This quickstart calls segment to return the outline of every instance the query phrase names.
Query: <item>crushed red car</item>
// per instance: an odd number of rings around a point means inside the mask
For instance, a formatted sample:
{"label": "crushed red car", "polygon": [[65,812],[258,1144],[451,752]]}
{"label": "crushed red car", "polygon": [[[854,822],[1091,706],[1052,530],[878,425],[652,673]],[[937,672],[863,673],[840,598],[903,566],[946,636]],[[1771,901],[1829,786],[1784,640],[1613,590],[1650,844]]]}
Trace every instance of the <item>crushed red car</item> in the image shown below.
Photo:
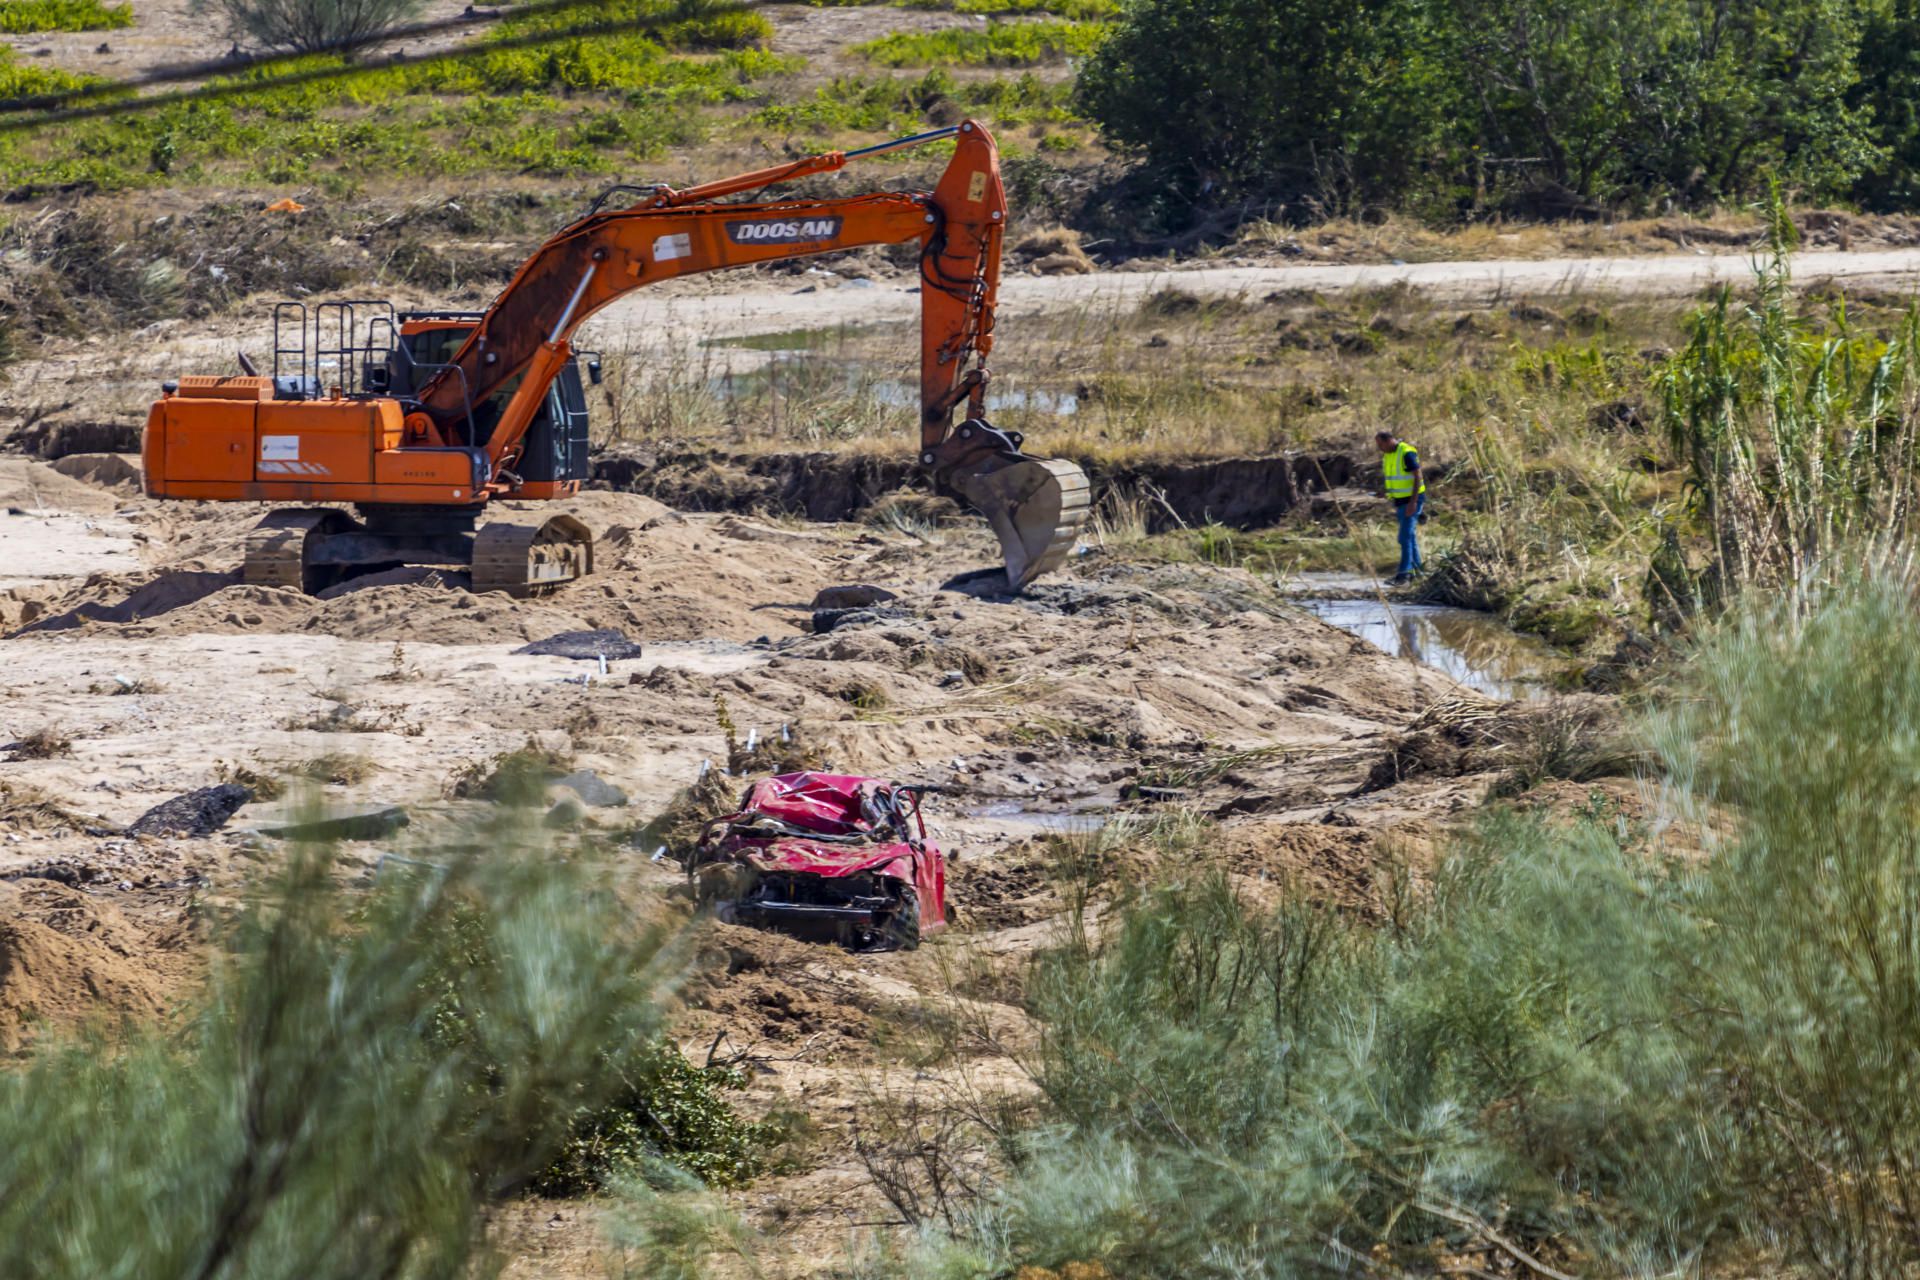
{"label": "crushed red car", "polygon": [[869,777],[804,772],[767,777],[747,788],[739,811],[714,822],[703,836],[688,866],[699,900],[714,904],[719,918],[733,923],[774,928],[810,939],[835,941],[857,950],[910,949],[948,923],[944,854],[927,835],[920,802],[931,789]]}

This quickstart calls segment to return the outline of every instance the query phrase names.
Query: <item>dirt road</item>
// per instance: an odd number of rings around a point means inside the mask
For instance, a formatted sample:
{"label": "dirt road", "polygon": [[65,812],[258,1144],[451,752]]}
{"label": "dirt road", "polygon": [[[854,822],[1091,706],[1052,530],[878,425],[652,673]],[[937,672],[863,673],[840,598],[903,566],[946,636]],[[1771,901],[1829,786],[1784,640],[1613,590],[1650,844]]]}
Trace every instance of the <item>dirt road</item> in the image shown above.
{"label": "dirt road", "polygon": [[[1546,260],[1501,260],[1390,265],[1314,265],[1195,267],[1163,271],[1106,271],[1085,275],[1009,275],[1001,288],[1001,324],[1024,316],[1077,309],[1099,312],[1127,308],[1161,289],[1178,289],[1202,296],[1246,295],[1257,298],[1276,291],[1339,293],[1404,286],[1459,305],[1490,306],[1512,299],[1607,293],[1656,297],[1686,296],[1718,283],[1751,281],[1755,259],[1745,252],[1735,253]],[[703,338],[744,336],[840,326],[904,323],[918,315],[918,300],[909,284],[882,281],[848,281],[823,273],[803,285],[749,286],[698,295],[646,289],[618,302],[593,320],[594,333],[615,348],[642,349],[664,343],[668,335],[697,334]],[[1920,250],[1851,251],[1805,251],[1792,257],[1793,277],[1803,285],[1828,280],[1908,294],[1920,284]]]}

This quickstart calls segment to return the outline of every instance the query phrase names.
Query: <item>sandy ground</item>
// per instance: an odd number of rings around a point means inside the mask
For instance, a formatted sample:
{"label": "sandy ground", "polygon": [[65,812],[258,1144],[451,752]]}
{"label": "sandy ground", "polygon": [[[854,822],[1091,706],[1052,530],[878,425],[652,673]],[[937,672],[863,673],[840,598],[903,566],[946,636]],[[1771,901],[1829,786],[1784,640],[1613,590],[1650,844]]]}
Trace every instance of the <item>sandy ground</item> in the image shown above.
{"label": "sandy ground", "polygon": [[[1128,830],[1161,810],[1121,796],[1131,780],[1185,775],[1181,806],[1220,824],[1208,848],[1256,901],[1287,885],[1366,912],[1382,861],[1424,857],[1436,835],[1483,796],[1489,776],[1427,778],[1357,793],[1412,720],[1465,697],[1452,680],[1328,626],[1245,570],[1132,563],[1096,548],[1019,600],[981,600],[945,586],[952,574],[996,560],[989,535],[971,524],[913,537],[888,528],[679,513],[636,494],[586,493],[574,507],[600,534],[600,574],[535,602],[468,594],[455,575],[405,574],[319,599],[237,583],[238,546],[259,508],[150,502],[126,477],[136,458],[73,467],[0,456],[0,742],[66,743],[64,750],[0,752],[0,1056],[55,1028],[105,1014],[155,1017],[192,991],[205,949],[187,906],[231,892],[279,854],[258,831],[301,805],[407,807],[409,829],[349,853],[363,867],[455,837],[477,803],[447,798],[456,772],[531,741],[568,754],[627,796],[588,815],[588,833],[618,843],[636,892],[668,892],[680,878],[628,837],[725,748],[715,696],[742,730],[797,730],[836,766],[949,786],[932,818],[951,865],[959,926],[912,954],[862,955],[714,925],[678,1025],[690,1053],[731,1055],[752,1071],[744,1106],[804,1110],[816,1128],[794,1171],[763,1179],[733,1201],[777,1242],[770,1275],[823,1275],[860,1239],[898,1222],[845,1141],[877,1094],[904,1087],[1018,1096],[1026,1087],[1018,1056],[1034,1035],[1019,1002],[1019,974],[1060,928],[1051,841],[1108,823],[1124,860]],[[1403,279],[1461,300],[1603,288],[1683,293],[1748,270],[1744,256],[1391,266],[1234,268],[1008,280],[1008,315],[1060,307],[1122,306],[1160,287],[1218,293],[1372,288]],[[598,318],[602,343],[643,350],[730,334],[910,318],[919,300],[886,281],[863,288],[751,277],[745,290],[640,294]],[[85,341],[20,367],[6,397],[13,405],[118,380],[128,396],[182,361],[230,356],[238,321],[169,328],[165,343],[134,357]],[[202,839],[128,837],[119,829],[158,802],[235,774],[304,770],[319,760],[365,776],[293,800],[247,805],[224,832]],[[607,1261],[589,1204],[511,1205],[499,1220],[513,1275],[600,1275]],[[515,653],[526,642],[582,628],[618,628],[645,647],[640,658],[601,664]],[[1798,272],[1910,288],[1920,253],[1803,254]],[[821,635],[810,629],[815,594],[842,583],[874,583],[898,596],[875,616]],[[928,1028],[960,1027],[937,1056],[924,1055]]]}
{"label": "sandy ground", "polygon": [[[781,1242],[776,1274],[815,1274],[892,1215],[838,1138],[874,1089],[914,1078],[1007,1093],[1025,1088],[1013,1052],[1031,1039],[1012,976],[1052,935],[1061,904],[1047,877],[1045,836],[1152,816],[1119,793],[1143,769],[1201,766],[1231,752],[1254,752],[1191,791],[1192,806],[1223,815],[1220,849],[1252,893],[1289,880],[1362,904],[1377,861],[1424,845],[1453,812],[1475,802],[1485,778],[1408,783],[1359,798],[1349,795],[1414,714],[1459,692],[1442,674],[1392,658],[1317,620],[1241,570],[1136,565],[1093,552],[1019,601],[986,601],[941,587],[950,574],[994,559],[988,535],[967,527],[916,539],[855,525],[790,527],[723,515],[682,515],[634,494],[588,493],[577,507],[602,533],[602,574],[534,602],[475,596],[439,580],[386,582],[322,599],[235,584],[238,537],[258,512],[160,503],[76,480],[19,456],[0,456],[0,548],[6,556],[0,743],[51,730],[66,753],[0,762],[0,957],[32,955],[32,982],[0,963],[0,1051],[22,1047],[44,1029],[105,1013],[151,1016],[192,990],[200,944],[186,927],[189,898],[229,891],[276,857],[275,843],[253,834],[296,803],[247,805],[224,833],[201,839],[127,837],[116,830],[156,803],[244,768],[265,773],[332,756],[366,761],[364,781],[321,789],[325,806],[407,805],[414,826],[385,841],[354,845],[351,859],[371,868],[383,853],[430,850],[475,804],[445,798],[456,770],[531,740],[568,753],[627,794],[627,805],[592,810],[590,827],[619,841],[725,749],[714,706],[719,694],[742,730],[793,726],[841,767],[948,785],[933,819],[952,865],[960,926],[913,954],[863,956],[718,926],[681,1023],[690,1051],[738,1054],[754,1073],[744,1106],[804,1109],[820,1129],[799,1171],[759,1182],[736,1202]],[[516,1275],[599,1274],[601,1246],[583,1205],[515,1205],[502,1220]],[[526,641],[585,627],[618,627],[645,646],[644,656],[608,665],[514,653]],[[866,624],[812,635],[809,604],[822,587],[859,581],[899,595]],[[931,1066],[902,1059],[934,1009],[991,1030]],[[634,847],[625,855],[639,890],[668,889],[678,878]],[[954,974],[977,976],[956,1005]]]}

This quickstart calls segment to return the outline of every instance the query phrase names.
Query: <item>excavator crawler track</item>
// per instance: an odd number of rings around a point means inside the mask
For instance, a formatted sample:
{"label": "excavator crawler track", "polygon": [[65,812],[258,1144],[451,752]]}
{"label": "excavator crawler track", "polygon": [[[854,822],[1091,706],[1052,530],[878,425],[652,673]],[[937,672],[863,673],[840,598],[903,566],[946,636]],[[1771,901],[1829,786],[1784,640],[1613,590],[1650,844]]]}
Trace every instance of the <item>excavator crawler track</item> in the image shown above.
{"label": "excavator crawler track", "polygon": [[268,513],[246,537],[241,579],[248,585],[285,587],[312,595],[325,587],[334,571],[328,566],[314,563],[314,553],[321,538],[355,527],[353,521],[340,511],[329,509],[285,509]]}
{"label": "excavator crawler track", "polygon": [[549,591],[590,574],[593,569],[593,533],[584,523],[568,515],[557,515],[540,524],[497,522],[485,524],[476,532],[471,573],[473,592],[502,591],[516,597],[525,597]]}

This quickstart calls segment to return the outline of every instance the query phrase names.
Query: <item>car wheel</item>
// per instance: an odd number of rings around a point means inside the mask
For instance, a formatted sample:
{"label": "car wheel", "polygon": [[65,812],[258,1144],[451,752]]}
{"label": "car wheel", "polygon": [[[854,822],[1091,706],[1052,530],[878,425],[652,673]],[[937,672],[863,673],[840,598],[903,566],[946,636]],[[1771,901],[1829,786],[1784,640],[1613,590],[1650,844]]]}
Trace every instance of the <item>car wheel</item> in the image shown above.
{"label": "car wheel", "polygon": [[901,889],[896,908],[887,921],[883,929],[886,942],[892,949],[907,950],[917,949],[920,942],[920,927],[917,895],[912,888]]}

